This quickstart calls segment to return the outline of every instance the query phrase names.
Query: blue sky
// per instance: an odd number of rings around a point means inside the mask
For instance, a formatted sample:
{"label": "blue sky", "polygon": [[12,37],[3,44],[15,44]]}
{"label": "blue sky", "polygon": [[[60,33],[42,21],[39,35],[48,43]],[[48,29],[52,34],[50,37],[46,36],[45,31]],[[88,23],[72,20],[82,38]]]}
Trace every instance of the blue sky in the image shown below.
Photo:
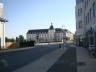
{"label": "blue sky", "polygon": [[6,36],[9,37],[13,37],[13,38],[17,36],[22,34],[23,35],[25,36],[27,31],[30,29],[42,29],[49,28],[49,27],[51,24],[52,21],[54,27],[57,28],[62,28],[62,26],[72,32],[75,33],[75,0],[0,0],[0,2],[3,2],[4,4],[4,17],[8,19],[9,21],[10,22],[6,23]]}

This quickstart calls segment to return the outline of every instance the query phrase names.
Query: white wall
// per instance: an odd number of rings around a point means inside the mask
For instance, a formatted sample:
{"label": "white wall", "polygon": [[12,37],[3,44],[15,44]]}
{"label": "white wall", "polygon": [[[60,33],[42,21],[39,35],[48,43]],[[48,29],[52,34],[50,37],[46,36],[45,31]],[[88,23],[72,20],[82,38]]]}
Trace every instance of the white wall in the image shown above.
{"label": "white wall", "polygon": [[49,42],[50,42],[54,41],[55,35],[54,37],[55,33],[55,30],[48,30],[48,38]]}

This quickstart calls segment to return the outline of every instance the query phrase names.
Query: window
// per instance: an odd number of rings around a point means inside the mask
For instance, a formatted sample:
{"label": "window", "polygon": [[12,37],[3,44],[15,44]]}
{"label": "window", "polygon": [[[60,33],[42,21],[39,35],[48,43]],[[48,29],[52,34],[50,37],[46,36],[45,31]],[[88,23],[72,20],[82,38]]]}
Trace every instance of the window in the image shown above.
{"label": "window", "polygon": [[87,15],[87,20],[89,24],[89,12]]}
{"label": "window", "polygon": [[81,16],[82,14],[82,8],[78,9],[78,16]]}
{"label": "window", "polygon": [[90,0],[86,0],[85,3],[85,9],[86,9]]}
{"label": "window", "polygon": [[88,14],[87,12],[87,15],[85,17],[85,24],[88,24],[90,21],[92,17],[92,12],[91,8]]}
{"label": "window", "polygon": [[88,0],[86,0],[86,6],[88,6]]}
{"label": "window", "polygon": [[96,6],[95,1],[92,6],[93,12],[93,17],[95,17],[96,15],[96,7],[95,9]]}
{"label": "window", "polygon": [[76,4],[78,4],[84,1],[85,0],[76,0]]}
{"label": "window", "polygon": [[78,25],[79,23],[78,27],[79,25],[79,28],[82,28],[82,21],[79,21]]}
{"label": "window", "polygon": [[87,16],[85,16],[85,24],[87,24]]}
{"label": "window", "polygon": [[85,2],[85,8],[86,10],[86,6],[87,4],[85,0]]}
{"label": "window", "polygon": [[90,21],[92,17],[92,9],[90,7],[89,15],[90,19],[89,17]]}
{"label": "window", "polygon": [[76,22],[76,29],[78,29],[78,26]]}

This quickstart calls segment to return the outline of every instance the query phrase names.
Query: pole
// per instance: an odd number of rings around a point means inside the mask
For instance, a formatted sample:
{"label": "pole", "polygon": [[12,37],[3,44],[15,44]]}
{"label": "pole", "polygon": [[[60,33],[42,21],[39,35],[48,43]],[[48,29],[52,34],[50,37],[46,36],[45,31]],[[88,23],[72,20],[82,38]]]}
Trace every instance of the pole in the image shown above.
{"label": "pole", "polygon": [[4,22],[1,22],[2,26],[2,31],[1,42],[1,48],[4,49],[5,49],[5,29],[4,25],[5,27]]}
{"label": "pole", "polygon": [[5,46],[5,27],[4,23],[7,22],[9,22],[5,19],[0,17],[0,21],[2,25],[3,23],[2,27],[2,31],[1,35],[2,33],[1,38],[1,45],[3,48],[4,50]]}
{"label": "pole", "polygon": [[3,22],[3,47],[5,50],[5,26]]}

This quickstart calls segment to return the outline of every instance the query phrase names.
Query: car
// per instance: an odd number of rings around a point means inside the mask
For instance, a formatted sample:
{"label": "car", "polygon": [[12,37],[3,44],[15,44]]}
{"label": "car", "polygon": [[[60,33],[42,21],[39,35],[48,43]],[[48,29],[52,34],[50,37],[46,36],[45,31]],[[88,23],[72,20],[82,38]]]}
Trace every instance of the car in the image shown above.
{"label": "car", "polygon": [[91,51],[96,49],[96,46],[94,45],[89,45],[89,46],[88,50]]}
{"label": "car", "polygon": [[96,58],[96,46],[94,45],[89,45],[89,48],[88,48],[90,56],[91,56]]}

